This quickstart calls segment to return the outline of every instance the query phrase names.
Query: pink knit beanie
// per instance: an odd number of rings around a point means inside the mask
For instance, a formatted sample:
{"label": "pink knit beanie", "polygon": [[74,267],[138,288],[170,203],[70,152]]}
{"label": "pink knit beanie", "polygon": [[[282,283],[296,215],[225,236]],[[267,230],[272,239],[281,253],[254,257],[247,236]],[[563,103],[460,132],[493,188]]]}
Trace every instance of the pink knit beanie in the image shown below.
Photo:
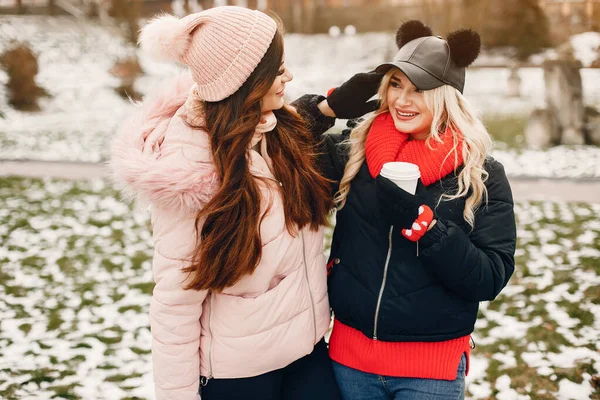
{"label": "pink knit beanie", "polygon": [[146,51],[154,58],[160,61],[179,62],[189,67],[196,85],[195,91],[201,100],[212,102],[223,100],[237,91],[249,77],[266,53],[277,31],[277,23],[263,12],[235,6],[221,6],[187,16],[181,19],[170,15],[160,16],[152,20],[142,29],[139,41],[142,49]]}

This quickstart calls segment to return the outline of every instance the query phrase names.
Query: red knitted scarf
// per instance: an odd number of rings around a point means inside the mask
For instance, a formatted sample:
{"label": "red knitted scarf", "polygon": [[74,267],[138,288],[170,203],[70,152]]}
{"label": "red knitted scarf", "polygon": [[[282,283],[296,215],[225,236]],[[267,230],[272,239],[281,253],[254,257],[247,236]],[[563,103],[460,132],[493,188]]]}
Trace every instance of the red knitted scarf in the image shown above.
{"label": "red knitted scarf", "polygon": [[410,135],[397,130],[394,124],[393,117],[387,112],[376,117],[368,134],[365,145],[366,158],[369,170],[373,178],[377,177],[386,162],[398,161],[414,163],[419,166],[422,183],[427,186],[442,179],[463,164],[462,148],[463,144],[463,138],[460,134],[457,151],[452,151],[454,146],[452,134],[449,130],[440,136],[444,143],[437,142],[433,139],[429,140],[432,148],[427,145],[425,140],[410,140]]}

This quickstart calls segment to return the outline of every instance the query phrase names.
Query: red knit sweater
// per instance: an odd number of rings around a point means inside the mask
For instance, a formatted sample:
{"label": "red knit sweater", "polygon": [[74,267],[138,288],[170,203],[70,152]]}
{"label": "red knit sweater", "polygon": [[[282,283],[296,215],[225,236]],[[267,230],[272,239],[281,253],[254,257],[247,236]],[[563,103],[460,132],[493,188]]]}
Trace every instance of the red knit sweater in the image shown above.
{"label": "red knit sweater", "polygon": [[329,348],[330,357],[335,361],[348,367],[368,373],[396,377],[423,378],[429,379],[452,380],[457,379],[457,372],[461,357],[464,352],[467,356],[467,375],[469,368],[470,344],[468,335],[460,338],[439,342],[387,342],[375,340],[367,337],[361,332],[341,323],[336,318],[330,339]]}

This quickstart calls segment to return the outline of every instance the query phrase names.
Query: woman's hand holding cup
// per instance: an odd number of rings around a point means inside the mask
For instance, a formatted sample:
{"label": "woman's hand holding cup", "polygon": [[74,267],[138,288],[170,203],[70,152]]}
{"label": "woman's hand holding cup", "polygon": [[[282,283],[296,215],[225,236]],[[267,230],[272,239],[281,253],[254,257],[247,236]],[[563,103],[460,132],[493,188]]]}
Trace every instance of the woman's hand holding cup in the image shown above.
{"label": "woman's hand holding cup", "polygon": [[418,180],[420,176],[417,165],[406,163],[386,163],[382,169],[381,173],[376,177],[376,189],[380,207],[380,211],[391,224],[402,229],[402,234],[408,239],[412,241],[417,241],[426,233],[434,218],[433,212],[415,193]]}

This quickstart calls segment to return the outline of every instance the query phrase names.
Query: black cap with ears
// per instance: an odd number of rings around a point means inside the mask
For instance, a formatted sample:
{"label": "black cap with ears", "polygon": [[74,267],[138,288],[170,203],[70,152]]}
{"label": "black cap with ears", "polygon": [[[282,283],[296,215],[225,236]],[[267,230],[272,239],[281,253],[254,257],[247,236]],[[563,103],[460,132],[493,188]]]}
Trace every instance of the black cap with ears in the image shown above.
{"label": "black cap with ears", "polygon": [[377,67],[376,72],[384,73],[395,67],[401,70],[419,90],[430,90],[447,84],[456,88],[462,93],[464,89],[465,79],[465,69],[475,61],[479,54],[481,47],[481,40],[479,34],[469,29],[463,29],[450,33],[447,40],[432,34],[432,30],[420,21],[412,20],[401,25],[396,34],[396,40],[399,50],[393,60],[382,64]]}

